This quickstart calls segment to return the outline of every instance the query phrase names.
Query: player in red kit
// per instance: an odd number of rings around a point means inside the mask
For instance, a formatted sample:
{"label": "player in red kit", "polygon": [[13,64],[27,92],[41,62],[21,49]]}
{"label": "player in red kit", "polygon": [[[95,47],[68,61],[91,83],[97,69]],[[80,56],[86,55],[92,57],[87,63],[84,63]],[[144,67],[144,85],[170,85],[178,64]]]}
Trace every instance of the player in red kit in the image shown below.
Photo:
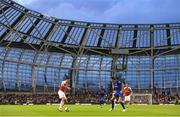
{"label": "player in red kit", "polygon": [[61,111],[62,111],[62,109],[64,105],[65,102],[67,102],[67,99],[66,94],[67,90],[70,90],[70,86],[69,88],[68,85],[69,79],[67,78],[63,81],[62,82],[59,86],[59,92],[58,90],[59,99],[59,106],[58,110]]}
{"label": "player in red kit", "polygon": [[125,98],[124,101],[127,105],[127,109],[128,107],[128,106],[130,103],[130,98],[132,94],[132,91],[131,86],[130,88],[126,82],[126,84],[124,88],[124,94]]}

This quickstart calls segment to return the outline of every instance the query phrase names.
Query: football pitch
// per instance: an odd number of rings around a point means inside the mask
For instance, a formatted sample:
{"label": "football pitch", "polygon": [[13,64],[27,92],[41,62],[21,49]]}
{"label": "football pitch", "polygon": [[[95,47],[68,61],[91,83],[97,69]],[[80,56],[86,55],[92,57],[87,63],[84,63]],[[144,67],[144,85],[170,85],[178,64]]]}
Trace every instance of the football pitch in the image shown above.
{"label": "football pitch", "polygon": [[110,107],[110,105],[104,105],[104,107],[103,108],[99,108],[99,105],[67,105],[65,106],[70,108],[70,111],[68,112],[62,111],[64,112],[59,112],[57,109],[57,105],[0,105],[0,116],[29,116],[27,117],[34,116],[43,116],[47,117],[54,116],[62,116],[60,117],[67,116],[77,116],[75,117],[82,116],[94,117],[105,116],[129,116],[142,116],[140,117],[147,116],[175,116],[180,117],[180,105],[130,105],[128,109],[124,112],[123,113],[120,105],[118,105],[116,106],[114,111],[108,111]]}

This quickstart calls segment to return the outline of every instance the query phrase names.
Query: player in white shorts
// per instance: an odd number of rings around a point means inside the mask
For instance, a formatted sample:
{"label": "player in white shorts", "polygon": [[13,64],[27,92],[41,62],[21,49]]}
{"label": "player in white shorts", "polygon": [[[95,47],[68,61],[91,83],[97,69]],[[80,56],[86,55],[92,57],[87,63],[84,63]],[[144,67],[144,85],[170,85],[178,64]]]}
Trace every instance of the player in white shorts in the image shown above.
{"label": "player in white shorts", "polygon": [[66,80],[62,81],[61,85],[60,83],[58,94],[59,98],[59,106],[58,110],[61,111],[62,111],[62,109],[64,105],[65,102],[67,102],[66,91],[71,89],[70,88],[69,86],[68,88],[68,85],[69,79],[64,79]]}
{"label": "player in white shorts", "polygon": [[131,86],[130,88],[126,82],[126,84],[124,88],[124,97],[125,95],[124,101],[126,105],[127,103],[127,107],[128,109],[128,105],[130,104],[130,99],[133,92],[132,91]]}

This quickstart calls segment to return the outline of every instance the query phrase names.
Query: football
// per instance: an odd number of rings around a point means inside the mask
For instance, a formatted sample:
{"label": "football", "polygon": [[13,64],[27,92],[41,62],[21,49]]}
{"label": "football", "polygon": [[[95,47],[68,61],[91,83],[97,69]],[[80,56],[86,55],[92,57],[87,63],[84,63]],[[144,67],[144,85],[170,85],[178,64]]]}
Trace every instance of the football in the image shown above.
{"label": "football", "polygon": [[65,109],[65,112],[69,112],[70,110],[67,106]]}

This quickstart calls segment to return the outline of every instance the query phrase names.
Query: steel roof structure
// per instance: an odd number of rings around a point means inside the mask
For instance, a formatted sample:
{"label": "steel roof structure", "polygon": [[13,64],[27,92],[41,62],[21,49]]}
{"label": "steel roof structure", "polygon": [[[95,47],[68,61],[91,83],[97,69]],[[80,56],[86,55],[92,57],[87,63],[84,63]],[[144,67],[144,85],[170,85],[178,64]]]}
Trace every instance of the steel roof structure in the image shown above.
{"label": "steel roof structure", "polygon": [[[155,85],[155,73],[156,61],[162,57],[168,59],[170,55],[175,57],[174,58],[177,63],[175,67],[171,69],[177,71],[177,75],[179,75],[180,53],[180,22],[174,23],[150,24],[120,24],[98,23],[78,21],[59,19],[28,9],[10,0],[0,0],[0,38],[1,56],[0,58],[2,66],[1,75],[1,89],[4,90],[8,89],[8,84],[11,80],[6,82],[5,77],[8,77],[9,73],[5,70],[6,62],[16,63],[15,68],[15,74],[14,89],[20,89],[20,87],[26,87],[26,85],[22,83],[24,81],[19,81],[20,77],[20,71],[18,71],[22,65],[30,65],[27,67],[31,72],[28,77],[32,77],[32,78],[27,85],[27,90],[33,89],[33,93],[37,90],[37,86],[46,88],[51,82],[55,85],[50,86],[49,89],[57,87],[58,83],[60,82],[59,77],[63,77],[64,74],[69,74],[72,78],[72,87],[78,87],[77,81],[78,77],[85,82],[79,81],[82,87],[88,87],[88,82],[83,79],[89,75],[86,75],[81,79],[81,74],[79,77],[80,72],[85,71],[85,75],[88,71],[98,72],[96,77],[101,77],[101,71],[104,78],[108,72],[108,76],[115,75],[119,72],[126,74],[125,77],[128,77],[127,72],[131,72],[148,71],[149,81],[148,88],[152,89]],[[133,61],[137,60],[137,57],[139,62],[145,58],[147,58],[150,65],[148,69],[140,68],[131,70],[127,68],[130,66],[130,58]],[[38,78],[33,79],[36,69],[43,69],[37,73],[43,75],[42,79],[43,83],[38,85]],[[57,71],[49,76],[56,77],[58,78],[48,83],[48,76],[47,74],[52,70]],[[115,54],[111,52],[114,51],[128,51],[128,53],[122,54],[124,53]],[[175,76],[177,80],[177,89],[179,88],[180,76]],[[119,71],[117,69],[117,65],[122,65],[123,69]],[[65,70],[61,76],[58,72],[58,69]],[[140,83],[139,85],[135,84],[134,88],[141,88]],[[157,71],[161,71],[166,70],[166,67],[161,69],[158,68]],[[30,62],[25,60],[31,58],[34,59]],[[28,57],[23,61],[23,56],[30,56]],[[93,64],[97,64],[94,70],[93,68]],[[54,68],[48,71],[49,67]],[[65,62],[69,66],[63,65]],[[82,67],[82,63],[87,65]],[[54,58],[58,59],[59,56],[59,62]],[[108,82],[106,77],[105,83]],[[163,84],[160,88],[165,87]],[[14,57],[12,53],[16,53]]]}

